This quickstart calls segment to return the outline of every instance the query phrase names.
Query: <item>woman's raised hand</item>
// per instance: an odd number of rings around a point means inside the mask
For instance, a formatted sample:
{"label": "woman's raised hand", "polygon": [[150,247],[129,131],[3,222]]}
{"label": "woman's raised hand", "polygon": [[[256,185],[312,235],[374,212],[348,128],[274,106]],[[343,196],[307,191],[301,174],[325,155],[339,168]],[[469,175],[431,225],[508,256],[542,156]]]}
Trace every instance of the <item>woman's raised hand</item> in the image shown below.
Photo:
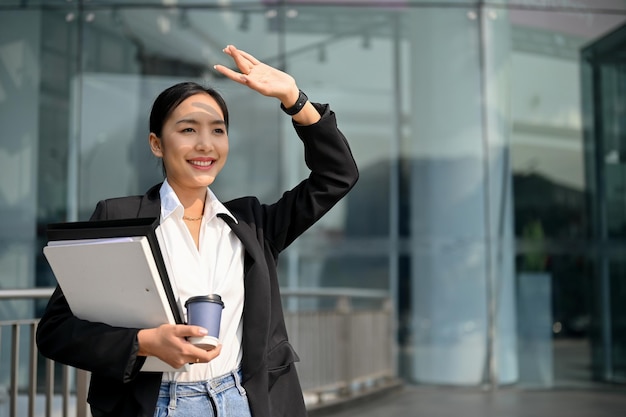
{"label": "woman's raised hand", "polygon": [[225,66],[219,64],[214,66],[216,70],[228,78],[234,81],[247,86],[263,95],[278,98],[287,108],[295,103],[298,98],[299,91],[294,78],[290,75],[266,64],[260,61],[250,54],[229,44],[223,51],[232,58],[240,72],[235,71]]}

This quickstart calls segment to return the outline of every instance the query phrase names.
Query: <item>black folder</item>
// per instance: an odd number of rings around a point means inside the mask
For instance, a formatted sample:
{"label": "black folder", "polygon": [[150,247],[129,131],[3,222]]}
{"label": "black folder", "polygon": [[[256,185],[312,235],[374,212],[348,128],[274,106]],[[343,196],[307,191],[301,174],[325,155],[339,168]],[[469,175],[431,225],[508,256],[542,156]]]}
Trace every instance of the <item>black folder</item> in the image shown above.
{"label": "black folder", "polygon": [[133,237],[146,236],[161,279],[161,281],[173,314],[177,324],[183,324],[184,321],[176,301],[162,255],[156,233],[156,229],[159,224],[159,218],[137,218],[114,220],[86,221],[55,223],[49,224],[47,228],[47,236],[49,241],[66,241],[86,239],[94,239],[124,237]]}
{"label": "black folder", "polygon": [[[115,326],[134,327],[155,327],[166,322],[183,325],[184,321],[174,288],[170,281],[157,236],[158,218],[135,218],[127,219],[57,223],[49,224],[47,230],[48,244],[44,249],[44,253],[70,306],[78,317],[94,321],[101,321]],[[175,371],[156,358],[148,358],[142,370],[153,371]],[[111,274],[108,269],[118,271]]]}

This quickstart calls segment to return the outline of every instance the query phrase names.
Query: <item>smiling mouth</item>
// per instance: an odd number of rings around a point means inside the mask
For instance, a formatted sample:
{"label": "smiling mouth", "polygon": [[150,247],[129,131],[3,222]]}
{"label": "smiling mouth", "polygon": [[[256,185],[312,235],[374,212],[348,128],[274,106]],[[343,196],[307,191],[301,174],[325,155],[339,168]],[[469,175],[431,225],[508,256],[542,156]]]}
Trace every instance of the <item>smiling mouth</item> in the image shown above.
{"label": "smiling mouth", "polygon": [[203,167],[207,167],[211,166],[214,162],[213,160],[211,161],[198,161],[190,160],[189,163],[196,166]]}

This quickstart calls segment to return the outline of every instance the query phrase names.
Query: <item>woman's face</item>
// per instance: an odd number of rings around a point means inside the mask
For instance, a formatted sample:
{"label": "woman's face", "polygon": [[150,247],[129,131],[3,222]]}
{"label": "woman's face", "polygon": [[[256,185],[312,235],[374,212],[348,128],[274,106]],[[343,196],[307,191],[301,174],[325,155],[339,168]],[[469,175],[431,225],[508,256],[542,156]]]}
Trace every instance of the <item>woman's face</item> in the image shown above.
{"label": "woman's face", "polygon": [[205,188],[213,182],[225,164],[229,149],[228,137],[223,113],[215,100],[208,94],[200,93],[189,97],[177,106],[163,125],[162,133],[160,138],[151,132],[149,140],[151,148],[154,155],[163,159],[168,181],[175,188]]}

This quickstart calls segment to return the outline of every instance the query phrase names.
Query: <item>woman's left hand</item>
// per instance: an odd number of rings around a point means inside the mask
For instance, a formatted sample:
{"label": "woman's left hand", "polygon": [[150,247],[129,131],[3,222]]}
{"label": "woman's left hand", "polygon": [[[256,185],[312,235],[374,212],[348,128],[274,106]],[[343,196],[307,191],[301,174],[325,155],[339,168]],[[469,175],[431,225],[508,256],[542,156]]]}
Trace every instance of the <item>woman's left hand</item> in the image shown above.
{"label": "woman's left hand", "polygon": [[266,64],[260,61],[250,54],[229,44],[223,51],[233,59],[240,73],[222,65],[215,65],[215,69],[228,78],[234,81],[247,86],[263,95],[278,98],[284,105],[288,107],[294,104],[298,100],[299,91],[294,78],[290,75]]}

